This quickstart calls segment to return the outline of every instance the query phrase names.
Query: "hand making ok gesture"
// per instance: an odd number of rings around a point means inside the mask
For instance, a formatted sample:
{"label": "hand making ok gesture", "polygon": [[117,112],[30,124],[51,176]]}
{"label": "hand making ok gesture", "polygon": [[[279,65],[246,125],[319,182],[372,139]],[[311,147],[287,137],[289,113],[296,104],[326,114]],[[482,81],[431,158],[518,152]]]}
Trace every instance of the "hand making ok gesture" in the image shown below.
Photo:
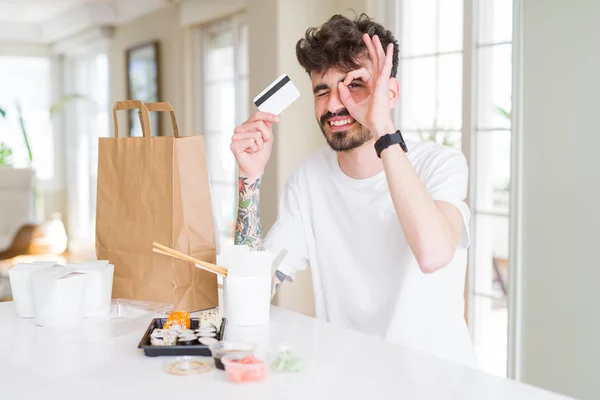
{"label": "hand making ok gesture", "polygon": [[[349,72],[343,82],[338,83],[340,99],[352,117],[368,129],[376,138],[387,133],[393,133],[395,129],[390,109],[389,84],[393,61],[393,43],[389,44],[385,53],[377,34],[371,39],[368,34],[363,34],[363,40],[366,45],[371,63],[371,71],[364,67]],[[366,83],[370,93],[368,97],[359,102],[355,102],[348,88],[349,83],[359,78]]]}

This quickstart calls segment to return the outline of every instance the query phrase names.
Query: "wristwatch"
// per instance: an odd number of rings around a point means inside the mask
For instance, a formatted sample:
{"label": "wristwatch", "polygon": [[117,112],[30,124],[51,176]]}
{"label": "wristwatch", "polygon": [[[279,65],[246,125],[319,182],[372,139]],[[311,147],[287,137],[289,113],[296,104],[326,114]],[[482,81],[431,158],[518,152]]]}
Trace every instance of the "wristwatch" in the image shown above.
{"label": "wristwatch", "polygon": [[381,158],[381,152],[390,146],[395,144],[399,144],[406,154],[408,151],[406,144],[399,129],[395,133],[391,134],[386,134],[382,136],[376,141],[374,146],[378,157]]}

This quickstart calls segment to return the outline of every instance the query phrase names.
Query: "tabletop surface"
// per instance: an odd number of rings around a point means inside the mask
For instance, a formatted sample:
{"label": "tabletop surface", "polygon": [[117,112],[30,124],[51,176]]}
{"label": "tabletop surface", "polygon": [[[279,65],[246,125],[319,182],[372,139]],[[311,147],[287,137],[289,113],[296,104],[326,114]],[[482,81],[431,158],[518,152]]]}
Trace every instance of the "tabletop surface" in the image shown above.
{"label": "tabletop surface", "polygon": [[164,357],[147,358],[137,346],[152,318],[145,318],[131,322],[104,321],[65,331],[56,331],[36,326],[33,320],[16,318],[13,302],[0,303],[0,399],[127,399],[181,399],[190,395],[218,399],[436,399],[468,399],[555,400],[568,398],[538,388],[487,374],[327,323],[276,307],[272,308],[270,326],[257,328],[228,327],[227,336],[236,339],[255,340],[266,354],[285,346],[294,350],[304,360],[304,369],[298,373],[283,373],[270,371],[266,381],[240,384],[229,382],[224,372],[216,369],[202,375],[190,376],[174,376],[163,372]]}

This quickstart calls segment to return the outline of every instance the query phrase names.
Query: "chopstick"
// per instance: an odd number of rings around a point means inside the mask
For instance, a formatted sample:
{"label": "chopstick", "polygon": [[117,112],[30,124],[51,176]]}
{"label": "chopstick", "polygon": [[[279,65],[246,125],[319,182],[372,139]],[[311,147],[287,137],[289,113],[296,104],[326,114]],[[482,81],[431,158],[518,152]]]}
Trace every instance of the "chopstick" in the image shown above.
{"label": "chopstick", "polygon": [[227,276],[228,272],[226,268],[207,262],[200,260],[180,252],[158,243],[153,242],[153,252],[173,257],[182,260],[194,263],[200,268],[220,275]]}
{"label": "chopstick", "polygon": [[228,272],[226,268],[218,266],[214,264],[199,260],[190,256],[169,248],[163,245],[157,243],[153,243],[153,252],[160,254],[165,255],[182,260],[194,263],[197,267],[219,275],[227,276]]}
{"label": "chopstick", "polygon": [[[189,261],[189,260],[181,258],[172,254],[166,252],[157,248],[153,248],[153,252],[171,257],[185,261]],[[218,272],[218,273],[213,270],[196,263],[195,262],[195,266],[199,268],[207,271],[213,273],[217,273],[215,274],[220,275],[227,276],[220,272]]]}

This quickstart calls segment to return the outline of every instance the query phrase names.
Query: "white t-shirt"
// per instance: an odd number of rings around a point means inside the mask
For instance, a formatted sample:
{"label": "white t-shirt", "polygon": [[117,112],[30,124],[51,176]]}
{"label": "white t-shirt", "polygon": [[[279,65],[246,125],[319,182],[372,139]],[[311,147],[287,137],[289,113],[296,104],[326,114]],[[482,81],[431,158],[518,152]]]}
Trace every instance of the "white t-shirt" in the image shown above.
{"label": "white t-shirt", "polygon": [[340,169],[335,151],[327,147],[312,154],[294,172],[286,184],[280,199],[278,218],[265,239],[266,250],[278,251],[285,247],[289,253],[278,269],[291,277],[310,264],[315,298],[316,317],[340,325],[477,368],[474,351],[464,317],[464,287],[469,239],[469,209],[464,202],[467,192],[468,170],[465,158],[458,150],[429,142],[411,143],[407,155],[433,200],[443,200],[456,206],[462,214],[464,223],[463,232],[453,259],[449,265],[431,274],[422,273],[402,231],[389,191],[384,171],[368,179],[356,180],[344,174]]}

